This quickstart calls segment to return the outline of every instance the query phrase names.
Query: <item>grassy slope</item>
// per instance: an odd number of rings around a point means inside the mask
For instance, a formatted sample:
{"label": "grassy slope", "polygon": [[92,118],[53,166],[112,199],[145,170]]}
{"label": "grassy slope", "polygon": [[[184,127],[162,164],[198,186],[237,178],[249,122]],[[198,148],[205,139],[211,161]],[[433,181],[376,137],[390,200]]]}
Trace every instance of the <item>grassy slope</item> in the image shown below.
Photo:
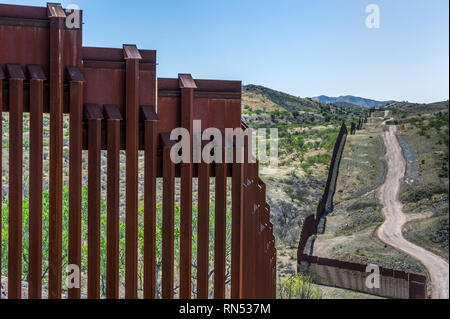
{"label": "grassy slope", "polygon": [[243,100],[242,100],[244,107],[247,105],[251,107],[255,110],[260,109],[264,111],[270,111],[275,110],[298,111],[308,109],[318,111],[328,106],[323,103],[314,101],[310,99],[306,99],[297,97],[261,86],[253,85],[248,85],[243,87]]}
{"label": "grassy slope", "polygon": [[320,123],[336,122],[362,114],[367,111],[360,107],[344,106],[340,107],[317,102],[310,99],[305,99],[297,97],[281,92],[260,86],[253,85],[243,86],[242,106],[243,104],[243,116],[246,121],[254,127],[277,127],[289,125],[291,126],[302,125],[308,125],[315,126]]}

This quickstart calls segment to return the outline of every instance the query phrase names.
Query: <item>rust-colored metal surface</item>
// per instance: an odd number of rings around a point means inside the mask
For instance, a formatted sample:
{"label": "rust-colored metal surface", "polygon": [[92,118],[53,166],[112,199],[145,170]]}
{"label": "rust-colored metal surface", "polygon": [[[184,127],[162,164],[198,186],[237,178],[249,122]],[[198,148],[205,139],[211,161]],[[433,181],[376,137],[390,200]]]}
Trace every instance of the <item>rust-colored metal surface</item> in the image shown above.
{"label": "rust-colored metal surface", "polygon": [[138,268],[137,264],[138,254],[137,234],[138,230],[138,160],[139,102],[139,62],[142,58],[136,46],[124,45],[124,57],[126,61],[125,87],[126,113],[126,186],[126,284],[126,297],[133,299],[137,298],[137,274]]}
{"label": "rust-colored metal surface", "polygon": [[23,156],[22,152],[23,130],[23,83],[25,78],[21,66],[17,64],[7,64],[7,72],[9,76],[10,93],[10,103],[11,107],[10,114],[10,127],[9,134],[10,138],[9,149],[9,219],[8,270],[8,297],[11,299],[21,299],[22,255],[22,168]]}
{"label": "rust-colored metal surface", "polygon": [[98,105],[92,104],[85,104],[85,118],[88,122],[88,299],[100,299],[100,187],[100,163],[101,141],[101,122],[103,118],[102,110]]}
{"label": "rust-colored metal surface", "polygon": [[209,264],[209,215],[210,193],[210,165],[206,163],[202,163],[199,168],[198,185],[198,218],[197,251],[197,299],[208,299]]}
{"label": "rust-colored metal surface", "polygon": [[227,202],[227,179],[226,164],[222,163],[216,163],[215,166],[216,171],[215,188],[215,231],[214,271],[214,299],[225,299],[226,288],[225,284],[226,278],[226,224]]}
{"label": "rust-colored metal surface", "polygon": [[120,122],[122,118],[116,105],[105,106],[105,111],[107,122],[107,152],[108,152],[107,167],[108,174],[107,181],[107,267],[106,271],[107,281],[107,298],[112,299],[119,299],[119,231],[120,210],[120,189],[119,185],[120,179]]}
{"label": "rust-colored metal surface", "polygon": [[242,224],[242,218],[244,210],[244,200],[243,196],[244,178],[244,165],[235,160],[232,169],[232,235],[231,244],[232,248],[231,257],[231,299],[237,299],[242,297],[242,248],[243,242],[242,235],[243,231]]}
{"label": "rust-colored metal surface", "polygon": [[141,108],[145,123],[145,165],[144,190],[146,195],[144,201],[144,299],[154,299],[156,296],[156,215],[156,207],[157,203],[156,198],[157,184],[156,186],[157,172],[158,128],[158,118],[153,107],[146,106]]}
{"label": "rust-colored metal surface", "polygon": [[49,98],[50,122],[50,129],[51,133],[50,138],[49,207],[49,269],[48,273],[49,279],[49,299],[61,299],[62,272],[62,204],[63,160],[62,156],[63,138],[63,75],[64,67],[63,63],[64,53],[64,25],[65,15],[59,5],[48,4],[49,16]]}
{"label": "rust-colored metal surface", "polygon": [[[69,173],[69,237],[68,258],[69,264],[76,265],[81,265],[81,243],[82,239],[81,235],[82,185],[82,149],[83,127],[83,90],[85,81],[80,69],[77,67],[68,67],[67,70],[69,75],[70,95],[70,124]],[[68,292],[69,299],[80,299],[81,295],[81,288],[71,288]],[[81,273],[78,278],[81,282]]]}
{"label": "rust-colored metal surface", "polygon": [[[82,250],[87,249],[87,282],[81,281],[82,286],[68,288],[68,298],[102,298],[100,259],[106,257],[106,281],[105,296],[110,299],[123,298],[191,298],[193,294],[200,298],[275,298],[276,253],[263,184],[258,177],[258,166],[247,161],[240,163],[173,163],[169,156],[175,142],[169,139],[171,130],[181,127],[187,129],[192,138],[194,120],[201,120],[202,129],[216,127],[223,133],[226,128],[246,128],[241,122],[241,82],[192,79],[191,74],[179,74],[177,78],[156,78],[156,50],[139,50],[135,45],[125,45],[121,48],[82,47],[82,11],[78,28],[71,27],[66,24],[67,11],[59,4],[51,3],[46,8],[0,5],[0,110],[10,113],[9,150],[9,187],[8,298],[21,298],[21,281],[29,281],[29,298],[38,299],[42,297],[42,289],[48,289],[48,298],[57,299],[62,298],[63,250],[62,233],[68,231],[68,264],[81,266]],[[22,278],[22,207],[23,115],[26,111],[30,113],[30,165],[29,198],[30,216],[29,243],[30,247],[29,278]],[[49,215],[48,282],[43,282],[42,263],[42,200],[44,168],[42,160],[43,150],[43,116],[47,112],[50,116]],[[63,150],[63,114],[69,114],[69,213],[67,230],[62,222]],[[106,253],[101,256],[101,163],[101,150],[106,150],[107,163]],[[82,236],[82,151],[88,152],[88,170],[87,241]],[[139,150],[144,152],[143,220],[138,213]],[[197,254],[192,255],[193,235],[193,197],[199,202]],[[226,256],[227,196],[231,194],[231,257]],[[175,219],[175,178],[180,178],[180,217]],[[175,256],[175,220],[180,223],[180,256]],[[162,179],[162,211],[158,211],[157,188],[157,180]],[[120,178],[120,151],[125,151],[125,179]],[[161,256],[157,256],[157,231],[162,233]],[[214,238],[209,235],[211,213],[215,219]],[[124,182],[125,202],[120,203],[121,182]],[[139,238],[140,226],[144,231],[143,250]],[[162,229],[157,228],[158,213],[162,219]],[[214,269],[210,269],[210,256],[214,253]],[[193,189],[193,180],[198,180],[198,194]],[[120,222],[125,222],[125,234],[120,233]],[[214,240],[214,252],[210,252],[209,243]],[[121,252],[122,235],[125,240],[125,249]],[[120,215],[121,206],[125,206],[125,216]],[[192,275],[195,266],[197,275],[194,282]],[[230,295],[227,297],[227,285],[230,281]],[[226,191],[229,177],[231,192]],[[215,203],[209,203],[214,191]],[[193,148],[191,143],[190,156],[192,161]],[[214,188],[209,183],[215,178]]]}
{"label": "rust-colored metal surface", "polygon": [[170,158],[171,143],[167,140],[169,136],[165,135],[161,138],[163,146],[163,200],[162,233],[162,289],[162,298],[167,299],[172,299],[174,295],[174,215],[175,187],[175,168],[173,163]]}
{"label": "rust-colored metal surface", "polygon": [[42,276],[41,272],[42,264],[42,201],[43,139],[43,85],[46,78],[41,67],[37,65],[28,65],[28,71],[30,82],[30,171],[33,172],[29,177],[30,188],[29,201],[29,288],[28,295],[30,299],[40,299],[42,295]]}
{"label": "rust-colored metal surface", "polygon": [[[180,270],[179,274],[180,280],[180,298],[187,299],[191,298],[192,254],[192,191],[193,165],[190,163],[181,163],[181,179],[180,202],[181,215],[180,218]],[[191,76],[187,74],[179,74],[179,86],[181,90],[181,126],[189,131],[192,138],[193,129],[192,125],[193,121],[194,99],[194,91],[197,87]],[[190,147],[190,158],[192,161],[192,147]]]}

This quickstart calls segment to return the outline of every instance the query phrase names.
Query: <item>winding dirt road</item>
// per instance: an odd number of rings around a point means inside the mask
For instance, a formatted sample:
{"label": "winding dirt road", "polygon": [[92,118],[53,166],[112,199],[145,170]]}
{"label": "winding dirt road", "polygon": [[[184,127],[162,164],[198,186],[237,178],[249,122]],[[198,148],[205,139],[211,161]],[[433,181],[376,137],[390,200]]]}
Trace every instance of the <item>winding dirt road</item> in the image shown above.
{"label": "winding dirt road", "polygon": [[388,168],[385,184],[381,186],[379,194],[380,200],[384,205],[383,212],[386,219],[384,223],[378,230],[377,235],[382,241],[391,246],[406,253],[419,261],[425,266],[431,276],[432,294],[433,299],[449,299],[449,265],[446,261],[434,254],[406,240],[402,234],[402,229],[405,224],[409,220],[402,210],[402,205],[398,199],[399,192],[401,181],[404,177],[406,167],[406,163],[403,157],[401,148],[396,136],[397,126],[390,126],[388,131],[383,134],[383,139],[386,146],[386,153]]}

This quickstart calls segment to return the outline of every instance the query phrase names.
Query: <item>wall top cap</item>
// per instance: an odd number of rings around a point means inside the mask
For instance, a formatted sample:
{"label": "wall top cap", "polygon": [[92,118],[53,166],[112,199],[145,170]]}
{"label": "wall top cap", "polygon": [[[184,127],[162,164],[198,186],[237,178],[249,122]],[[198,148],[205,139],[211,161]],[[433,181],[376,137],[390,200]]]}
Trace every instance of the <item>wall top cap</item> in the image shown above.
{"label": "wall top cap", "polygon": [[196,89],[197,87],[197,86],[191,75],[192,74],[179,74],[179,84],[180,88],[187,88]]}
{"label": "wall top cap", "polygon": [[119,120],[119,121],[123,120],[120,111],[117,106],[118,105],[111,104],[107,104],[103,106],[103,109],[104,115],[107,120]]}
{"label": "wall top cap", "polygon": [[15,79],[24,80],[25,78],[25,76],[21,66],[18,64],[6,64],[6,69],[10,79]]}
{"label": "wall top cap", "polygon": [[124,58],[127,59],[142,59],[142,58],[136,45],[123,44],[124,56]]}
{"label": "wall top cap", "polygon": [[141,106],[141,117],[142,117],[144,121],[158,121],[159,119],[157,115],[153,106],[145,105],[143,106]]}
{"label": "wall top cap", "polygon": [[94,120],[103,119],[103,112],[102,107],[97,104],[93,104],[89,103],[84,105],[84,113],[85,119],[90,120]]}
{"label": "wall top cap", "polygon": [[169,147],[170,148],[174,146],[177,142],[178,141],[171,140],[170,137],[170,133],[165,132],[161,132],[163,133],[160,133],[160,144],[161,144],[163,148]]}
{"label": "wall top cap", "polygon": [[44,81],[48,79],[46,77],[41,66],[36,64],[31,64],[33,65],[27,65],[27,71],[30,79],[35,80],[42,80]]}
{"label": "wall top cap", "polygon": [[66,18],[66,15],[60,3],[47,3],[48,13],[48,17],[51,18]]}
{"label": "wall top cap", "polygon": [[85,82],[85,79],[79,67],[67,67],[67,71],[71,82]]}

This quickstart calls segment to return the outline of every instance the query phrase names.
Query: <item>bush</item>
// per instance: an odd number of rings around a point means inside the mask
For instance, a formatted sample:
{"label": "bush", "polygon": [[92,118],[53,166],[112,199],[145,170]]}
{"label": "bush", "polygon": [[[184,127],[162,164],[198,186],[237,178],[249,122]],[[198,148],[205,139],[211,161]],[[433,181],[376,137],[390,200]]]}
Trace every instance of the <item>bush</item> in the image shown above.
{"label": "bush", "polygon": [[313,285],[311,278],[302,274],[298,274],[289,277],[281,282],[278,287],[278,291],[277,293],[279,299],[322,299],[322,295],[319,289]]}
{"label": "bush", "polygon": [[414,188],[416,187],[407,186],[406,189],[400,196],[401,201],[405,203],[415,203],[425,199],[429,199],[434,195],[444,194],[448,194],[448,189],[445,188],[441,186]]}
{"label": "bush", "polygon": [[309,163],[305,162],[300,165],[300,167],[306,172],[304,173],[310,174],[311,172],[311,165]]}
{"label": "bush", "polygon": [[372,200],[368,201],[358,201],[348,206],[347,210],[351,211],[360,210],[371,207],[376,208],[380,207],[379,206],[378,202],[375,200]]}
{"label": "bush", "polygon": [[329,163],[331,159],[331,155],[328,153],[324,153],[326,154],[320,154],[312,156],[307,158],[307,162],[311,165],[318,164],[327,164]]}

